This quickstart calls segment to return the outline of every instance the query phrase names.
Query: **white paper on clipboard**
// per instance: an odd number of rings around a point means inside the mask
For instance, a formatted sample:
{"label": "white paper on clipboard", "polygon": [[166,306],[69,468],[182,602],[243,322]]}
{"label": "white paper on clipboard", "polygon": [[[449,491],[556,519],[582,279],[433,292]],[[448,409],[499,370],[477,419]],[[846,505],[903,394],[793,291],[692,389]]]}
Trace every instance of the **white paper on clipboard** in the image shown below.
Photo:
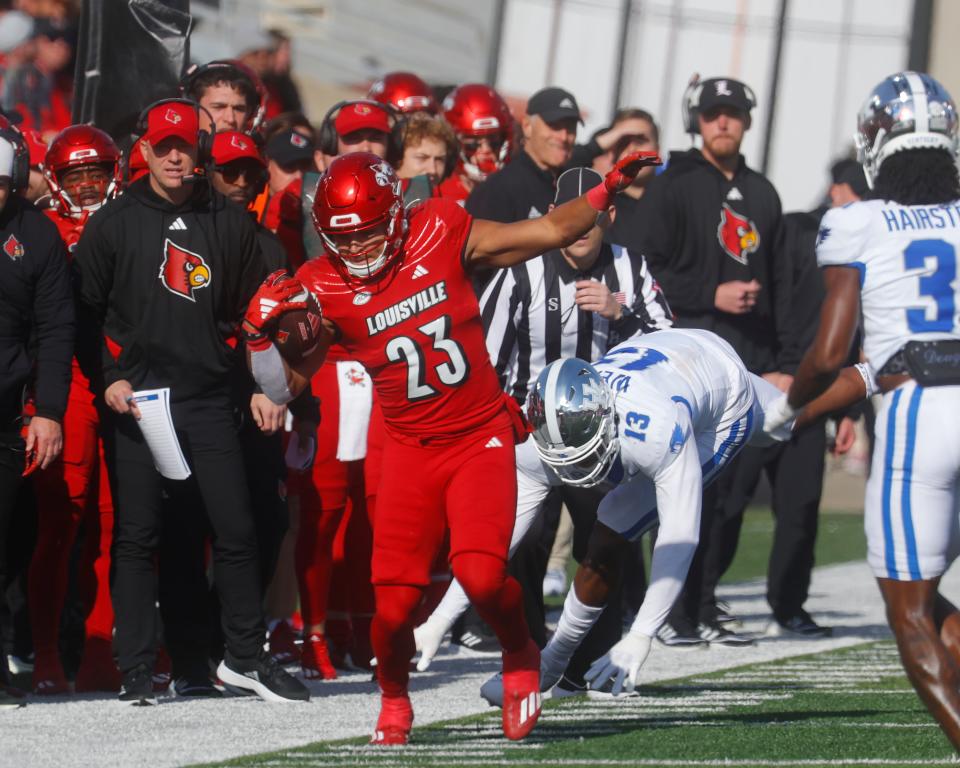
{"label": "white paper on clipboard", "polygon": [[170,408],[170,388],[161,388],[149,390],[141,390],[133,393],[132,401],[140,411],[141,417],[137,423],[150,450],[156,468],[163,477],[175,480],[184,480],[192,474],[184,456],[175,431]]}

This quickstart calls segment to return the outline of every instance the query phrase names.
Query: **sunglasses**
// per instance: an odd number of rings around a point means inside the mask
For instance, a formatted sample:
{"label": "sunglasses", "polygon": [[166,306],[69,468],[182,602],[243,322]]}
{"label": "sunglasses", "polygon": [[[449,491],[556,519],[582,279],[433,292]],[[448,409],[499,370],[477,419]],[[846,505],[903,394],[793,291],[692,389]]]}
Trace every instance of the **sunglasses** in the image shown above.
{"label": "sunglasses", "polygon": [[223,177],[224,181],[230,184],[236,183],[242,176],[248,183],[255,184],[261,181],[266,176],[266,171],[259,165],[255,163],[229,163],[227,164],[215,166],[215,170]]}

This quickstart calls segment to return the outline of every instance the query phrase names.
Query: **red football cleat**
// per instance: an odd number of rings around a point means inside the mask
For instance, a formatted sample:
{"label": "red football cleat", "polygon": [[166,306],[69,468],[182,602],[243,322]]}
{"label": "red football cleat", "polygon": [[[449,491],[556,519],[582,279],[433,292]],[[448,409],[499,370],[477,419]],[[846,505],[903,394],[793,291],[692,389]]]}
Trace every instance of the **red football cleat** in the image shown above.
{"label": "red football cleat", "polygon": [[413,719],[413,711],[409,696],[391,697],[381,696],[381,710],[374,733],[369,744],[384,746],[393,746],[406,745],[409,740]]}
{"label": "red football cleat", "polygon": [[310,680],[320,679],[331,680],[338,678],[337,672],[330,658],[326,639],[323,634],[313,633],[304,641],[301,652],[301,665],[304,678]]}
{"label": "red football cleat", "polygon": [[65,676],[58,654],[54,652],[50,654],[41,653],[36,656],[32,677],[33,691],[38,695],[56,695],[67,694],[71,692],[69,684]]}
{"label": "red football cleat", "polygon": [[540,660],[540,651],[531,638],[525,648],[519,652],[503,654],[503,695],[502,726],[505,737],[512,740],[520,740],[527,736],[535,726],[541,711],[541,697],[539,680]]}
{"label": "red football cleat", "polygon": [[300,653],[295,643],[295,637],[289,624],[284,620],[280,620],[270,634],[269,643],[269,653],[278,664],[283,665],[295,663],[299,660]]}

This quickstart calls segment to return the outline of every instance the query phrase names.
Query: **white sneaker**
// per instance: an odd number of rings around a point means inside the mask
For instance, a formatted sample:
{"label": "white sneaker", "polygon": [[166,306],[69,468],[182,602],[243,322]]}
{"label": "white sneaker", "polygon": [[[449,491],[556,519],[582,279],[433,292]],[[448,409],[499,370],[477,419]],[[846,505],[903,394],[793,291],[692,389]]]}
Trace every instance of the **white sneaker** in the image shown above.
{"label": "white sneaker", "polygon": [[438,651],[449,628],[444,620],[438,620],[431,616],[427,621],[414,629],[415,648],[420,654],[416,669],[422,672],[427,670]]}
{"label": "white sneaker", "polygon": [[563,596],[567,590],[567,581],[565,571],[558,569],[548,570],[543,581],[543,597],[556,597]]}

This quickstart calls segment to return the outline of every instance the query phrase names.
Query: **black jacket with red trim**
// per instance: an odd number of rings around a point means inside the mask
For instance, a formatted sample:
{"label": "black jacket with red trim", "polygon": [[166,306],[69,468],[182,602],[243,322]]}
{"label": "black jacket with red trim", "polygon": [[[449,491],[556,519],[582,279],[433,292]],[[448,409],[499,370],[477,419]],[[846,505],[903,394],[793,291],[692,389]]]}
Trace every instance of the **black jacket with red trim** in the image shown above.
{"label": "black jacket with red trim", "polygon": [[[652,274],[659,283],[673,311],[675,326],[709,329],[727,340],[754,374],[778,370],[792,373],[801,356],[790,315],[793,289],[792,263],[784,241],[781,203],[775,188],[762,174],[749,168],[742,157],[732,179],[728,179],[696,149],[682,152],[671,152],[668,170],[651,181],[636,210],[636,232]],[[749,281],[756,279],[762,286],[754,310],[741,316],[722,312],[713,303],[718,284],[734,280]]]}
{"label": "black jacket with red trim", "polygon": [[[0,419],[6,422],[20,415],[25,387],[33,380],[32,388],[37,415],[60,421],[65,410],[70,384],[75,329],[74,308],[65,249],[56,226],[32,205],[12,193],[0,213]],[[0,431],[9,430],[11,423],[2,423]]]}
{"label": "black jacket with red trim", "polygon": [[177,207],[151,190],[149,175],[131,185],[125,193],[92,216],[78,244],[73,262],[78,276],[80,331],[83,344],[77,355],[96,389],[98,380],[103,389],[124,378],[136,389],[170,387],[173,402],[229,393],[229,377],[236,353],[229,340],[243,317],[247,304],[266,273],[255,228],[247,213],[199,181],[189,199]]}

